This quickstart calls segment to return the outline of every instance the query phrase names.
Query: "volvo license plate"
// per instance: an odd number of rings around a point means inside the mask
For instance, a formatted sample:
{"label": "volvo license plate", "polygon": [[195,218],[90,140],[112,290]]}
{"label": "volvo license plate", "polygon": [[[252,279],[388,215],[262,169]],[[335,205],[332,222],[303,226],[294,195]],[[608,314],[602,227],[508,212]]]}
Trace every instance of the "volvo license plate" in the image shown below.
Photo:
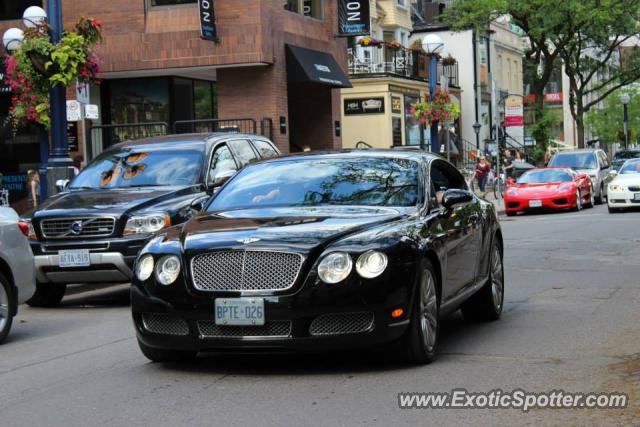
{"label": "volvo license plate", "polygon": [[90,266],[90,255],[89,250],[62,250],[58,252],[59,258],[59,267],[63,268],[76,267],[83,267]]}
{"label": "volvo license plate", "polygon": [[542,207],[542,201],[540,200],[530,200],[529,205],[529,207],[535,208]]}
{"label": "volvo license plate", "polygon": [[264,298],[219,298],[215,300],[215,321],[216,325],[241,325],[245,326],[258,325],[265,325],[264,306]]}

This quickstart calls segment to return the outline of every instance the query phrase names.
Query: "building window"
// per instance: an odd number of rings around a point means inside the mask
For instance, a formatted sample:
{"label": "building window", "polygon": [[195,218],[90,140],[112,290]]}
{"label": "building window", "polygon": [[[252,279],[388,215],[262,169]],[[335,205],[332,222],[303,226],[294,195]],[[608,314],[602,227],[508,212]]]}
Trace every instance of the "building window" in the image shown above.
{"label": "building window", "polygon": [[25,9],[31,6],[38,6],[42,7],[42,0],[2,0],[0,3],[0,20],[8,20],[21,19]]}
{"label": "building window", "polygon": [[403,7],[407,7],[407,0],[397,0],[397,5]]}
{"label": "building window", "polygon": [[317,19],[323,19],[323,0],[283,0],[283,6],[285,10],[296,13],[301,14],[305,16]]}
{"label": "building window", "polygon": [[182,4],[197,3],[197,0],[149,0],[149,2],[152,7],[159,6],[179,5]]}

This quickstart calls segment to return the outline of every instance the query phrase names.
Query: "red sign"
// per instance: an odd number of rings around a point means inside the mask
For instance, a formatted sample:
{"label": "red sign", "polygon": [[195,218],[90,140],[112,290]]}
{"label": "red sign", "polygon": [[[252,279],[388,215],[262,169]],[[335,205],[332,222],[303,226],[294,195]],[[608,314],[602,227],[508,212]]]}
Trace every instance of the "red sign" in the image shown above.
{"label": "red sign", "polygon": [[562,91],[557,93],[546,93],[545,95],[544,102],[547,103],[562,103],[563,99],[563,95]]}
{"label": "red sign", "polygon": [[522,116],[506,116],[504,121],[505,125],[505,127],[515,127],[524,126],[524,117]]}

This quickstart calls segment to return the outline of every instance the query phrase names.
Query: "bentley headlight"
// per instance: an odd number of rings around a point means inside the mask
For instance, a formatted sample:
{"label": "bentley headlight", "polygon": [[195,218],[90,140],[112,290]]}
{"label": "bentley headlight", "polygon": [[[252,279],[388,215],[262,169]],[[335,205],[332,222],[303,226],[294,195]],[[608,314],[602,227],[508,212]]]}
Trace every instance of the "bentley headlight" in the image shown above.
{"label": "bentley headlight", "polygon": [[371,279],[377,277],[383,273],[387,266],[388,262],[388,258],[384,253],[377,251],[369,251],[361,254],[356,263],[356,269],[359,275],[364,278]]}
{"label": "bentley headlight", "polygon": [[170,285],[177,280],[180,271],[180,261],[178,257],[173,255],[169,255],[161,258],[158,262],[155,269],[155,273],[156,279],[160,284],[165,285]]}
{"label": "bentley headlight", "polygon": [[136,216],[131,217],[127,222],[124,232],[124,235],[146,234],[156,232],[171,225],[169,216],[163,213],[155,213],[157,214],[152,214]]}
{"label": "bentley headlight", "polygon": [[153,273],[154,267],[154,260],[152,255],[148,254],[141,257],[138,261],[136,267],[136,277],[142,282],[143,282],[150,278]]}
{"label": "bentley headlight", "polygon": [[318,275],[323,282],[330,284],[336,284],[346,279],[350,273],[353,267],[353,262],[349,254],[341,252],[334,252],[324,257],[318,265]]}

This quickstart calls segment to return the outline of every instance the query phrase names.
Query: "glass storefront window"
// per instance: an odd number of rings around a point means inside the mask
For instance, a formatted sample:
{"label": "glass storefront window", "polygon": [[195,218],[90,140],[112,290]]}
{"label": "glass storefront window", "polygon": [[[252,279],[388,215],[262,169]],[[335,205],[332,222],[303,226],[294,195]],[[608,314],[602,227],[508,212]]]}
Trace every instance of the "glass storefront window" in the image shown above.
{"label": "glass storefront window", "polygon": [[310,17],[317,19],[323,19],[323,0],[283,0],[283,8],[288,11],[301,14],[305,16]]}
{"label": "glass storefront window", "polygon": [[25,9],[31,6],[38,6],[42,7],[42,0],[2,0],[0,3],[0,20],[8,20],[21,19]]}
{"label": "glass storefront window", "polygon": [[210,82],[204,81],[195,81],[193,90],[194,96],[194,105],[195,119],[207,119],[217,117],[217,111],[215,111],[214,94],[214,90],[215,86]]}
{"label": "glass storefront window", "polygon": [[[420,145],[420,123],[410,111],[412,105],[417,104],[420,100],[420,96],[414,96],[404,95],[405,121],[405,145]],[[425,127],[424,136],[425,144],[428,145],[430,140],[430,134]]]}
{"label": "glass storefront window", "polygon": [[170,118],[169,111],[169,78],[142,78],[140,79],[132,79],[114,80],[110,82],[111,114],[111,121],[115,124],[142,123],[147,122],[169,122]]}
{"label": "glass storefront window", "polygon": [[193,3],[197,3],[197,0],[150,0],[151,7],[152,6],[158,6],[175,5]]}

